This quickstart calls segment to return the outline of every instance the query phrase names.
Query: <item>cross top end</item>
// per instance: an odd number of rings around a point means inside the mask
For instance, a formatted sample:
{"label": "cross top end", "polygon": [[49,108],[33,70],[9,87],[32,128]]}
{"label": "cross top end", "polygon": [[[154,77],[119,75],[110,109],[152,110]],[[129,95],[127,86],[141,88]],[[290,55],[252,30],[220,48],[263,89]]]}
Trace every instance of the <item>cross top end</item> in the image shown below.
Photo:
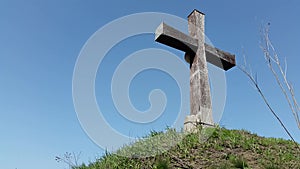
{"label": "cross top end", "polygon": [[200,14],[204,15],[206,14],[196,9],[195,9],[187,16],[189,17],[193,14]]}

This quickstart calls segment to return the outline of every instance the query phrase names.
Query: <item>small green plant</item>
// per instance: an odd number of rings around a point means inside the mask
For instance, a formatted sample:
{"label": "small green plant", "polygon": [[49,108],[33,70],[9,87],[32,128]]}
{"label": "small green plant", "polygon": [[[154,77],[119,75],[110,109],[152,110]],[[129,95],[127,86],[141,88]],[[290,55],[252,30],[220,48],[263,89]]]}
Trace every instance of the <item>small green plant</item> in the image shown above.
{"label": "small green plant", "polygon": [[265,168],[266,169],[281,169],[283,167],[280,167],[274,164],[268,164],[270,165],[266,165]]}
{"label": "small green plant", "polygon": [[247,163],[243,158],[234,156],[235,155],[231,155],[230,157],[229,155],[229,159],[231,163],[232,163],[235,168],[238,168],[243,169],[248,168],[248,164]]}
{"label": "small green plant", "polygon": [[237,168],[244,169],[248,167],[248,165],[246,161],[242,159],[236,159],[234,162],[234,166]]}
{"label": "small green plant", "polygon": [[157,169],[169,169],[170,168],[169,165],[169,161],[168,160],[158,159],[156,163],[154,168]]}
{"label": "small green plant", "polygon": [[155,136],[163,134],[163,133],[164,132],[160,131],[151,130],[149,136],[150,137],[155,137]]}

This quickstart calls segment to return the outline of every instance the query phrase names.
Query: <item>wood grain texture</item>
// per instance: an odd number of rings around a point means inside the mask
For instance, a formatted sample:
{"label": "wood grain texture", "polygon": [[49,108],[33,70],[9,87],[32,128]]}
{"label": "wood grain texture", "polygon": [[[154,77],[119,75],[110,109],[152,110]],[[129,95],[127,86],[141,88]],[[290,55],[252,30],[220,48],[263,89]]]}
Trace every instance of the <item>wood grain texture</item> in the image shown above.
{"label": "wood grain texture", "polygon": [[190,116],[194,118],[187,118],[188,120],[187,124],[190,122],[195,123],[199,120],[200,125],[201,124],[213,125],[212,106],[209,81],[208,74],[207,61],[222,69],[227,70],[235,66],[235,55],[223,51],[205,43],[205,35],[204,31],[205,19],[205,15],[195,9],[188,17],[188,24],[189,36],[171,27],[164,23],[160,24],[155,33],[155,41],[156,41],[169,46],[185,52],[185,59],[190,65]]}

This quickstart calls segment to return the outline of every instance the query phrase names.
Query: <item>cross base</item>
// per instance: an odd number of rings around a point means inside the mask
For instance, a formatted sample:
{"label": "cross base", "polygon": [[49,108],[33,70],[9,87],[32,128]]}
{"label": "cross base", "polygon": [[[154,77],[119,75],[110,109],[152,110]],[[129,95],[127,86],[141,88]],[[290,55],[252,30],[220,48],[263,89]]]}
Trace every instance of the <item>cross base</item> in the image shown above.
{"label": "cross base", "polygon": [[215,125],[214,124],[210,124],[202,122],[201,123],[201,118],[199,117],[201,117],[200,113],[196,115],[187,115],[184,122],[184,132],[189,133],[196,133],[198,130],[201,124],[202,127],[215,127]]}

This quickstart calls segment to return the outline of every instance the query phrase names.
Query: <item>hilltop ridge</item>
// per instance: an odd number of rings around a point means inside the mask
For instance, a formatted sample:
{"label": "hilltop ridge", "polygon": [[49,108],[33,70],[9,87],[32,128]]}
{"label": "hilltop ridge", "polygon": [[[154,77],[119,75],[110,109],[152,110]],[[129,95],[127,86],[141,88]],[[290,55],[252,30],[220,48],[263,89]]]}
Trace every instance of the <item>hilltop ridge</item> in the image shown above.
{"label": "hilltop ridge", "polygon": [[[178,134],[175,130],[169,129],[165,132],[156,132],[152,131],[145,139],[124,147],[119,150],[116,154],[110,154],[108,153],[94,162],[87,165],[84,164],[78,167],[74,167],[74,169],[112,169],[117,168],[121,169],[125,168],[142,169],[156,169],[179,168],[186,169],[191,168],[200,169],[198,168],[219,169],[239,168],[264,169],[300,169],[300,152],[296,145],[291,141],[277,138],[264,138],[244,130],[228,130],[224,128],[211,128],[204,130],[200,130],[196,133],[186,135],[175,145],[171,149],[157,153],[157,155],[148,157],[147,158],[143,152],[156,151],[163,146],[169,144],[168,141],[174,139]],[[209,138],[202,142],[203,133],[209,133]],[[160,142],[156,142],[158,139],[150,139],[154,137],[159,138]]]}

